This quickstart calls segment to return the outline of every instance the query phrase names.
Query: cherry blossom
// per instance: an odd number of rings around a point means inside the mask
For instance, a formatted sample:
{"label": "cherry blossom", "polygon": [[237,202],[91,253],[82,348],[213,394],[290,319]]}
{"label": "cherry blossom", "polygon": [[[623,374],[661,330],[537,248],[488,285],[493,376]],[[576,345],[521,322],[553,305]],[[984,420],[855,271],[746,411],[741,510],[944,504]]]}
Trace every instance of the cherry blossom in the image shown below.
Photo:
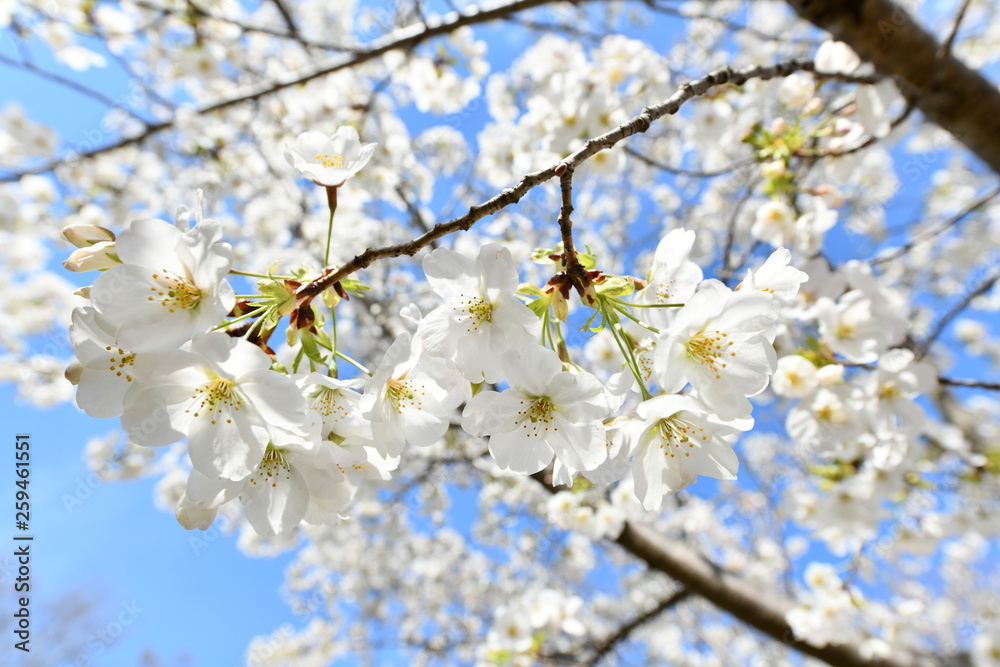
{"label": "cherry blossom", "polygon": [[329,187],[339,187],[365,167],[370,160],[376,147],[374,143],[362,144],[357,130],[351,126],[342,126],[332,135],[327,135],[319,131],[311,130],[300,134],[293,143],[285,146],[285,160],[305,177],[319,185]]}
{"label": "cherry blossom", "polygon": [[445,300],[445,304],[433,310],[422,320],[417,334],[428,353],[453,359],[459,369],[470,382],[497,382],[502,376],[500,358],[505,351],[530,344],[535,339],[528,329],[538,321],[533,313],[513,296],[518,284],[517,272],[509,251],[498,244],[488,244],[481,249],[476,261],[446,249],[437,249],[423,260],[424,271],[431,286]]}
{"label": "cherry blossom", "polygon": [[486,390],[473,397],[463,410],[462,427],[472,435],[489,435],[489,450],[502,469],[531,474],[551,463],[554,456],[574,470],[593,470],[607,458],[603,421],[610,408],[604,389],[595,377],[587,373],[562,372],[562,364],[554,352],[538,346],[531,346],[524,349],[507,351],[503,359],[505,374],[510,387],[502,392]]}
{"label": "cherry blossom", "polygon": [[119,344],[136,352],[173,349],[196,335],[210,331],[234,305],[234,292],[224,278],[231,268],[231,247],[221,240],[221,229],[215,224],[207,221],[184,232],[162,220],[137,220],[115,240],[115,253],[122,263],[110,268],[97,278],[90,290],[90,297],[97,311],[113,328]]}
{"label": "cherry blossom", "polygon": [[238,481],[247,478],[263,458],[267,444],[278,434],[306,435],[309,428],[304,399],[291,378],[270,370],[270,359],[257,346],[221,333],[211,333],[193,340],[189,349],[166,352],[148,358],[146,371],[154,378],[130,402],[122,416],[122,427],[136,443],[147,446],[163,446],[187,437],[192,465],[206,478]]}
{"label": "cherry blossom", "polygon": [[443,437],[449,426],[448,392],[418,366],[420,360],[419,349],[415,350],[412,337],[404,332],[388,349],[359,403],[364,418],[370,421],[375,445],[382,454],[390,456],[398,456],[406,443],[424,447],[434,444]]}
{"label": "cherry blossom", "polygon": [[717,281],[705,281],[699,290],[676,314],[671,326],[657,338],[654,374],[664,391],[677,392],[689,383],[698,390],[705,403],[723,419],[749,416],[751,407],[746,398],[763,391],[775,366],[776,356],[770,341],[777,313],[768,293],[752,291],[733,292]]}
{"label": "cherry blossom", "polygon": [[675,493],[693,482],[699,474],[726,480],[735,480],[739,465],[737,457],[729,442],[730,437],[752,428],[753,420],[748,418],[724,421],[711,414],[703,403],[692,396],[662,395],[643,402],[635,409],[644,426],[635,439],[632,468],[636,494],[646,510],[659,509],[665,495]]}

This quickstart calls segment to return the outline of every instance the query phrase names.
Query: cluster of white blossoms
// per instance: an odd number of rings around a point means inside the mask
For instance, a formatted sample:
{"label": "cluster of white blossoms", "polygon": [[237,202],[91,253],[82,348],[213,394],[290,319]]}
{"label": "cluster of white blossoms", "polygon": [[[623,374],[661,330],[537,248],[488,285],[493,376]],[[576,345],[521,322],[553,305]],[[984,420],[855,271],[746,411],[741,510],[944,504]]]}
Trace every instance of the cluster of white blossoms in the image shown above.
{"label": "cluster of white blossoms", "polygon": [[111,256],[118,260],[83,291],[92,304],[74,310],[70,336],[78,360],[67,373],[78,383],[77,403],[90,415],[103,418],[120,416],[122,427],[133,444],[159,448],[187,438],[191,470],[186,495],[177,509],[178,520],[186,526],[208,528],[221,504],[238,497],[250,522],[261,535],[273,535],[290,529],[304,519],[315,523],[334,521],[362,478],[382,476],[394,463],[369,451],[363,444],[364,429],[344,416],[345,406],[356,405],[358,396],[349,385],[315,373],[297,376],[271,371],[272,359],[258,346],[215,329],[236,304],[233,290],[225,278],[231,268],[231,251],[215,222],[204,220],[186,230],[160,220],[138,220],[114,240]]}
{"label": "cluster of white blossoms", "polygon": [[[68,227],[64,235],[80,247],[66,263],[75,270],[101,269],[102,273],[83,293],[91,303],[74,311],[71,337],[78,360],[68,373],[78,385],[77,404],[94,417],[118,417],[133,444],[159,448],[186,439],[191,472],[176,515],[184,526],[208,528],[222,504],[238,499],[255,530],[263,536],[286,533],[303,521],[315,524],[336,522],[363,480],[388,478],[407,444],[423,448],[438,443],[456,421],[472,436],[488,436],[490,453],[501,470],[533,475],[553,463],[555,481],[568,484],[579,472],[605,484],[619,480],[631,466],[636,495],[648,511],[701,475],[734,480],[739,465],[732,442],[752,425],[750,397],[763,391],[776,367],[775,322],[807,276],[788,265],[789,253],[781,248],[734,290],[715,280],[703,280],[701,270],[687,259],[695,233],[677,229],[660,241],[647,280],[596,278],[593,305],[620,344],[622,372],[605,384],[570,360],[551,332],[560,327],[559,289],[522,288],[510,250],[493,242],[482,247],[475,259],[440,247],[423,259],[425,279],[444,302],[418,321],[414,331],[400,334],[374,369],[354,381],[337,379],[336,329],[327,338],[308,298],[296,296],[289,281],[263,280],[258,295],[238,300],[226,278],[232,269],[231,249],[215,222],[186,214],[176,225],[159,220],[137,220],[118,236],[95,226]],[[335,190],[365,165],[375,145],[361,145],[355,130],[343,127],[333,137],[307,131],[286,152],[289,163],[316,184]],[[301,349],[290,373],[266,344],[265,323],[286,314],[292,314],[287,339]],[[297,372],[303,353],[308,356],[311,372]],[[634,283],[645,284],[632,302],[620,298],[634,291]],[[648,313],[647,322],[629,313],[632,308]],[[627,331],[618,313],[631,317]],[[642,373],[635,351],[645,355]]]}

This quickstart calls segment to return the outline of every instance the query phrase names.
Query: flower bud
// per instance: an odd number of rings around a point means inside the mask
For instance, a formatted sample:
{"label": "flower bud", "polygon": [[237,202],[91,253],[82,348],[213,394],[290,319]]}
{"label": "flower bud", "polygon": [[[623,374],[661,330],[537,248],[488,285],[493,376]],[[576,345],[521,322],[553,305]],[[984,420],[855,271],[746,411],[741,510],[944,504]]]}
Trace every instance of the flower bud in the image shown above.
{"label": "flower bud", "polygon": [[61,230],[61,234],[65,239],[78,248],[85,248],[103,242],[114,242],[116,238],[114,233],[104,228],[95,225],[81,224],[73,224],[65,227]]}
{"label": "flower bud", "polygon": [[568,302],[559,289],[556,289],[552,294],[551,306],[554,319],[558,321],[564,321],[567,319],[569,312],[569,307]]}
{"label": "flower bud", "polygon": [[837,384],[842,381],[844,373],[844,367],[838,364],[830,364],[816,370],[816,378],[822,386],[831,386]]}
{"label": "flower bud", "polygon": [[786,173],[786,166],[784,160],[775,160],[761,165],[761,170],[763,177],[769,179],[781,177]]}
{"label": "flower bud", "polygon": [[64,372],[64,376],[69,382],[75,386],[79,384],[84,366],[79,361],[75,361],[68,365]]}
{"label": "flower bud", "polygon": [[64,268],[73,272],[85,272],[95,270],[103,270],[122,263],[115,253],[115,242],[99,242],[87,247],[81,247],[72,253],[63,263]]}
{"label": "flower bud", "polygon": [[850,133],[854,126],[853,122],[845,118],[838,118],[834,125],[834,134],[838,136],[844,136]]}
{"label": "flower bud", "polygon": [[809,100],[803,108],[802,113],[807,116],[816,114],[822,111],[824,107],[824,104],[822,99],[818,97],[814,97],[810,100]]}
{"label": "flower bud", "polygon": [[782,136],[787,132],[789,125],[785,119],[779,117],[773,121],[770,127],[770,133],[778,137]]}

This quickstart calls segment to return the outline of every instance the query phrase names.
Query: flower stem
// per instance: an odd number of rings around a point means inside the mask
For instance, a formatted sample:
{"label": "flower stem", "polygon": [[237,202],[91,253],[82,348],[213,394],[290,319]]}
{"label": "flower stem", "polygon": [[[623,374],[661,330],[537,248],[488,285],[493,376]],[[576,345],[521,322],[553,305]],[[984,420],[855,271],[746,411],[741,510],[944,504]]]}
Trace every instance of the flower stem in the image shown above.
{"label": "flower stem", "polygon": [[331,316],[331,351],[333,354],[331,367],[330,369],[332,377],[338,377],[337,361],[338,351],[337,326],[335,308],[331,306],[330,310]]}
{"label": "flower stem", "polygon": [[659,329],[648,324],[642,321],[632,314],[622,305],[620,305],[616,302],[612,302],[612,304],[616,310],[630,319],[640,326],[654,333],[660,333]]}
{"label": "flower stem", "polygon": [[264,274],[242,271],[234,269],[230,269],[229,273],[242,276],[268,279],[285,280],[290,280],[295,278],[292,276],[287,276]]}
{"label": "flower stem", "polygon": [[329,210],[330,212],[328,224],[328,231],[324,259],[324,266],[329,266],[329,258],[332,235],[332,228],[334,216],[337,207],[338,199],[337,193],[338,187],[327,186],[326,188]]}
{"label": "flower stem", "polygon": [[623,355],[626,364],[636,380],[642,394],[643,400],[649,400],[652,396],[646,388],[639,370],[638,365],[630,345],[623,339],[620,321],[617,315],[614,311],[609,311],[606,304],[601,300],[601,310],[606,325],[610,330],[615,341]]}
{"label": "flower stem", "polygon": [[339,357],[350,363],[366,374],[370,376],[372,375],[371,371],[361,364],[352,358],[336,350],[334,353],[336,357]]}

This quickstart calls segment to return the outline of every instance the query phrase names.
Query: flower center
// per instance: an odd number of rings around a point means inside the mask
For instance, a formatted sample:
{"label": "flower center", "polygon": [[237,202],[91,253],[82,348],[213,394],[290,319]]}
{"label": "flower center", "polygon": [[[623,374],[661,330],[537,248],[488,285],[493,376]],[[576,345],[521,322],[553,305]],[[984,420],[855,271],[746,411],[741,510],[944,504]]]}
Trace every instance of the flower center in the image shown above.
{"label": "flower center", "polygon": [[663,283],[658,283],[655,288],[655,295],[657,303],[663,304],[670,303],[675,293],[674,288],[676,281],[675,279],[671,279]]}
{"label": "flower center", "polygon": [[178,309],[184,310],[197,308],[203,295],[202,291],[195,285],[186,279],[176,275],[166,269],[162,269],[163,273],[153,273],[151,276],[158,286],[148,288],[156,295],[147,297],[149,301],[158,302],[170,312],[174,312]]}
{"label": "flower center", "polygon": [[[694,359],[714,373],[716,379],[721,378],[720,371],[728,366],[722,360],[727,349],[735,344],[731,341],[727,341],[728,334],[717,331],[706,331],[702,330],[693,336],[686,345],[688,357]],[[736,357],[736,352],[728,351],[729,357]]]}
{"label": "flower center", "polygon": [[674,457],[680,452],[687,457],[691,455],[688,449],[694,448],[695,444],[692,440],[707,440],[707,435],[704,434],[704,428],[698,427],[676,416],[660,420],[657,426],[660,439],[660,447],[665,456]]}
{"label": "flower center", "polygon": [[852,338],[855,333],[855,327],[852,325],[844,323],[839,323],[834,332],[835,337],[839,339],[845,339]]}
{"label": "flower center", "polygon": [[461,322],[468,321],[467,333],[478,329],[484,322],[491,322],[492,314],[492,304],[481,297],[471,297],[461,302],[452,309],[461,313],[456,316],[456,321]]}
{"label": "flower center", "polygon": [[388,384],[387,394],[392,404],[396,409],[397,413],[402,414],[403,409],[410,408],[421,410],[423,404],[421,399],[425,394],[422,385],[416,385],[412,381],[404,380],[390,380]]}
{"label": "flower center", "polygon": [[263,459],[255,471],[250,477],[249,482],[254,485],[261,484],[270,484],[271,487],[276,487],[278,481],[281,477],[283,471],[285,480],[290,479],[290,467],[286,461],[281,451],[268,444]]}
{"label": "flower center", "polygon": [[349,411],[345,401],[340,400],[340,392],[326,387],[321,387],[313,398],[310,407],[318,412],[324,419],[335,415],[332,420],[337,421],[349,417]]}
{"label": "flower center", "polygon": [[[110,365],[109,370],[115,372],[117,377],[121,377],[123,373],[122,369],[134,366],[135,354],[127,354],[120,348],[114,349],[110,346],[106,346],[106,350],[112,352],[112,356],[109,357],[108,362]],[[127,382],[131,382],[133,380],[126,369],[124,376]],[[117,355],[114,355],[115,351],[117,351]]]}
{"label": "flower center", "polygon": [[879,384],[878,397],[881,400],[890,400],[901,396],[902,393],[897,385],[894,381]]}
{"label": "flower center", "polygon": [[335,155],[331,156],[328,154],[316,154],[315,158],[323,167],[332,168],[342,168],[344,157],[340,155]]}
{"label": "flower center", "polygon": [[530,403],[524,401],[520,402],[523,407],[518,411],[515,423],[521,425],[524,430],[529,431],[527,437],[538,437],[540,431],[546,433],[551,429],[558,432],[558,427],[552,426],[553,416],[555,410],[550,398],[546,396],[529,398]]}
{"label": "flower center", "polygon": [[[193,412],[193,417],[210,416],[210,424],[216,424],[216,418],[222,414],[223,410],[229,410],[238,411],[243,402],[235,390],[232,381],[216,378],[198,387],[191,397],[196,403],[184,412]],[[231,418],[226,417],[226,423],[232,423]]]}

